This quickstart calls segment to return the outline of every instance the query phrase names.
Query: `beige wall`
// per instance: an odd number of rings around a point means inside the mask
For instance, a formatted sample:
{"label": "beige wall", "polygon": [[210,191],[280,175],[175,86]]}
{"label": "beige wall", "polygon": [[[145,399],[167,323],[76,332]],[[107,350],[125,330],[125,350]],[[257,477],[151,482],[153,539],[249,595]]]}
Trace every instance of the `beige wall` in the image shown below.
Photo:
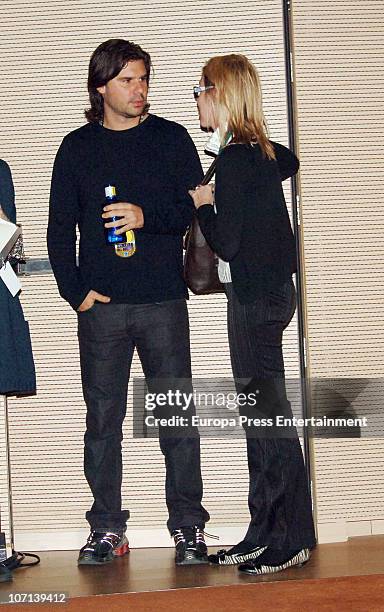
{"label": "beige wall", "polygon": [[[301,213],[306,275],[307,329],[311,378],[333,378],[339,380],[317,382],[315,404],[321,401],[332,410],[348,404],[355,412],[368,411],[371,425],[370,433],[380,434],[384,430],[381,415],[384,389],[378,378],[384,375],[383,289],[384,285],[383,129],[384,85],[383,55],[384,51],[384,5],[381,1],[297,0],[293,2],[293,20],[297,121],[301,166]],[[384,444],[382,439],[370,436],[359,440],[317,440],[314,445],[317,500],[320,539],[327,534],[334,534],[382,532],[384,513]]]}

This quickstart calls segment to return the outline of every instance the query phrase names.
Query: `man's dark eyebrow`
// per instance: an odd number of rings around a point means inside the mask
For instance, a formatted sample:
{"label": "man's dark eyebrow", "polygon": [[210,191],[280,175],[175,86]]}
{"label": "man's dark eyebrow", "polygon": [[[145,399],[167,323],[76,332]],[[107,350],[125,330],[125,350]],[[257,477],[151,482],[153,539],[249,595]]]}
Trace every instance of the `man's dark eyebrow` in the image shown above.
{"label": "man's dark eyebrow", "polygon": [[148,73],[146,73],[139,76],[140,77],[128,76],[121,76],[117,78],[121,79],[134,79],[132,78],[148,79]]}

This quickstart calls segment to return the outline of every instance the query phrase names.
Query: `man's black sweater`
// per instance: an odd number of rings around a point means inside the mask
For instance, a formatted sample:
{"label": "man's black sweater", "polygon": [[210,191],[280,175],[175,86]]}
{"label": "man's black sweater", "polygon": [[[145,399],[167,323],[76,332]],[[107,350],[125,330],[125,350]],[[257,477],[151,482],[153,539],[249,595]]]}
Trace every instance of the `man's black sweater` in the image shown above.
{"label": "man's black sweater", "polygon": [[[134,128],[122,131],[109,130],[98,124],[88,124],[72,132],[64,138],[55,160],[52,179],[48,231],[48,247],[51,264],[62,296],[76,310],[91,289],[110,297],[114,303],[152,303],[187,297],[187,290],[183,279],[182,256],[182,237],[191,221],[194,209],[188,190],[199,184],[203,175],[196,149],[186,130],[180,125],[150,114],[147,119]],[[144,216],[144,227],[135,231],[137,252],[129,258],[120,258],[115,254],[114,247],[106,244],[104,234],[104,221],[101,216],[105,200],[105,186],[115,184],[119,201],[129,202],[141,206]],[[80,230],[79,265],[76,265],[76,224]]]}

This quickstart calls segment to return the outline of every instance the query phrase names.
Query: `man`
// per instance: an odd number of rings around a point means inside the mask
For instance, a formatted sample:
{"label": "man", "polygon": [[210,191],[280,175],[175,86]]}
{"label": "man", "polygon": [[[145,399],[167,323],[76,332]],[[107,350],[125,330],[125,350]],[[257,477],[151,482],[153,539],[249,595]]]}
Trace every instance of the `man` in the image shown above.
{"label": "man", "polygon": [[[77,312],[83,392],[87,407],[84,462],[85,474],[94,497],[93,506],[86,516],[91,528],[90,536],[79,554],[79,564],[103,564],[129,551],[125,531],[129,512],[121,508],[122,463],[121,458],[122,425],[125,417],[128,379],[133,352],[137,349],[148,384],[153,391],[163,387],[192,391],[188,315],[186,305],[187,292],[182,274],[182,238],[192,218],[193,208],[187,188],[200,182],[202,171],[197,152],[187,132],[182,126],[147,113],[147,97],[151,63],[150,56],[136,44],[118,38],[103,42],[92,55],[89,66],[88,87],[91,107],[85,114],[89,123],[65,136],[56,156],[52,178],[48,232],[49,255],[60,293]],[[203,530],[209,515],[201,504],[202,494],[199,437],[194,427],[174,428],[160,427],[160,445],[166,462],[166,499],[169,512],[168,528],[175,539],[177,564],[207,562]],[[117,227],[116,236],[134,230],[137,251],[129,257],[117,257],[114,246],[106,243],[103,227]],[[105,206],[105,189],[115,185],[119,201]],[[80,230],[79,265],[76,265],[76,224]],[[181,413],[192,415],[193,408]],[[165,412],[172,414],[172,408],[168,406]]]}

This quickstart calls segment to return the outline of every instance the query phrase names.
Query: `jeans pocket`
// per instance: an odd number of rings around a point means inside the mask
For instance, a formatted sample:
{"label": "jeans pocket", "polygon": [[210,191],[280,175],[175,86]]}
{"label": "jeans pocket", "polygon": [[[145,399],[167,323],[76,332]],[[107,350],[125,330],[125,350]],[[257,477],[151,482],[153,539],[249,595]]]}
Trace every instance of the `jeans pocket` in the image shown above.
{"label": "jeans pocket", "polygon": [[77,314],[80,315],[84,315],[88,313],[90,313],[94,310],[96,305],[96,300],[93,305],[91,307],[84,311],[77,311]]}

